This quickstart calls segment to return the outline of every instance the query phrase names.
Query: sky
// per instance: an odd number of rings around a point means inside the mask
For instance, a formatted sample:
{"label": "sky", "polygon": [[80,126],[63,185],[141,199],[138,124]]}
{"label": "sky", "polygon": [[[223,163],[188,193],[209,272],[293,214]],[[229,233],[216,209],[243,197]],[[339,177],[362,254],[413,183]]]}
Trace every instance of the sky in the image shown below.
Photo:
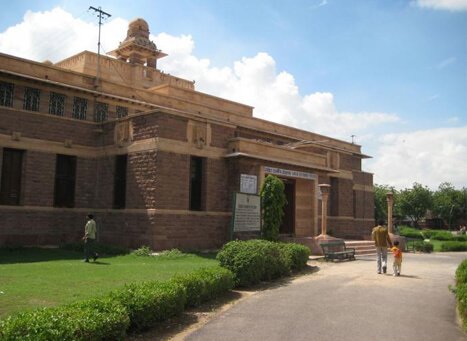
{"label": "sky", "polygon": [[254,106],[254,116],[361,145],[363,153],[373,157],[363,161],[363,170],[374,174],[374,183],[404,189],[418,182],[434,190],[445,181],[460,189],[467,186],[467,0],[254,0],[170,0],[101,1],[97,3],[85,3],[81,1],[27,0],[0,1],[0,52],[38,61],[48,60],[56,62],[83,50],[97,51],[98,19],[95,12],[88,10],[89,6],[100,7],[112,16],[103,22],[101,38],[102,53],[113,51],[125,37],[129,22],[139,16],[149,23],[151,38],[168,56],[158,61],[158,68],[173,75],[196,81],[195,86],[198,91]]}

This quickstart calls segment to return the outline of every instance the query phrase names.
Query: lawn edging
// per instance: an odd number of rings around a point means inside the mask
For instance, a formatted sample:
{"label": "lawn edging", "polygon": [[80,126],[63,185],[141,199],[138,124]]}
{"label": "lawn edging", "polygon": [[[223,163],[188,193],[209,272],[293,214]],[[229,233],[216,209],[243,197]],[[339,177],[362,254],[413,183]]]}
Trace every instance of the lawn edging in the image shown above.
{"label": "lawn edging", "polygon": [[456,271],[456,276],[455,274],[456,282],[456,286],[453,290],[456,296],[457,306],[458,313],[461,319],[464,331],[467,331],[467,259],[464,259],[459,265]]}
{"label": "lawn edging", "polygon": [[128,332],[144,330],[183,312],[189,297],[201,297],[200,300],[190,299],[191,305],[196,305],[207,299],[213,299],[223,294],[231,289],[233,285],[233,274],[229,271],[220,267],[198,269],[189,275],[177,277],[165,282],[159,281],[150,281],[129,284],[102,297],[76,303],[49,308],[42,308],[14,314],[0,321],[0,340],[17,341],[34,341],[115,340],[123,340]]}

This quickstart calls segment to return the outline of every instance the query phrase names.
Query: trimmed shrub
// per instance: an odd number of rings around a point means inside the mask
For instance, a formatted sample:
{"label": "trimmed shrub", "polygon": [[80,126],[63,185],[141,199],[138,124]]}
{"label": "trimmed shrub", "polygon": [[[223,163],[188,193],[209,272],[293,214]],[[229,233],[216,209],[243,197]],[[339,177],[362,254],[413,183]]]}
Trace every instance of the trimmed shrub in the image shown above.
{"label": "trimmed shrub", "polygon": [[69,305],[50,308],[42,308],[31,311],[18,313],[10,316],[4,320],[0,320],[0,340],[11,341],[15,340],[28,341],[43,341],[106,340],[123,340],[127,329],[129,325],[129,320],[126,309],[120,304],[107,299],[93,299]]}
{"label": "trimmed shrub", "polygon": [[408,238],[419,239],[424,239],[419,229],[418,231],[417,229],[403,226],[403,227],[400,228],[399,231],[400,236],[403,236]]}
{"label": "trimmed shrub", "polygon": [[445,252],[452,251],[467,251],[467,244],[466,242],[452,241],[446,241],[441,244],[441,251]]}
{"label": "trimmed shrub", "polygon": [[467,242],[467,235],[453,235],[452,240],[455,241],[463,242]]}
{"label": "trimmed shrub", "polygon": [[186,295],[185,288],[179,284],[172,281],[167,282],[153,281],[134,283],[127,285],[123,288],[111,292],[110,297],[120,303],[127,309],[130,319],[130,330],[135,330],[139,331],[147,329],[159,322],[179,314],[183,311],[186,299]]}
{"label": "trimmed shrub", "polygon": [[453,239],[453,234],[447,231],[435,231],[433,232],[432,232],[430,237],[428,238],[430,239],[444,241],[449,241]]}
{"label": "trimmed shrub", "polygon": [[230,270],[220,267],[215,267],[211,268],[203,268],[188,274],[178,275],[173,278],[173,281],[180,284],[185,288],[187,297],[185,305],[187,307],[197,306],[204,302],[217,298],[234,287],[234,275]]}
{"label": "trimmed shrub", "polygon": [[291,262],[291,270],[298,271],[302,270],[307,266],[307,262],[311,252],[309,248],[303,245],[294,243],[281,243],[280,246],[289,258]]}
{"label": "trimmed shrub", "polygon": [[456,287],[455,291],[460,315],[463,321],[463,327],[467,332],[467,259],[461,262],[456,271]]}
{"label": "trimmed shrub", "polygon": [[432,243],[423,241],[418,241],[414,243],[414,250],[417,251],[426,252],[424,253],[429,253],[433,251],[434,247]]}
{"label": "trimmed shrub", "polygon": [[281,244],[264,240],[250,240],[246,241],[234,241],[227,243],[217,255],[220,265],[232,271],[235,276],[235,282],[237,286],[248,286],[256,284],[263,280],[269,280],[289,274],[292,265],[292,261],[286,252],[283,251]]}
{"label": "trimmed shrub", "polygon": [[256,249],[253,243],[246,241],[231,241],[223,246],[221,250],[217,255],[216,259],[219,261],[221,266],[230,270],[234,274],[236,286],[248,286],[256,284],[262,280],[264,269],[264,259],[260,253]]}

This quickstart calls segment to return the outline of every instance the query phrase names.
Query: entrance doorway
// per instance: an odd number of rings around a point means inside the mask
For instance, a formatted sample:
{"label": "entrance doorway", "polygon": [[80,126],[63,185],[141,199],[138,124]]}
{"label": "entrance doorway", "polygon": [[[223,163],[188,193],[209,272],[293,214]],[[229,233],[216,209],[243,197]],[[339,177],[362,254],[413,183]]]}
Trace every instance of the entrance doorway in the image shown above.
{"label": "entrance doorway", "polygon": [[279,233],[282,234],[293,235],[295,232],[295,180],[289,179],[281,179],[284,183],[285,186],[284,191],[287,202],[284,208],[284,214],[281,225],[279,229]]}

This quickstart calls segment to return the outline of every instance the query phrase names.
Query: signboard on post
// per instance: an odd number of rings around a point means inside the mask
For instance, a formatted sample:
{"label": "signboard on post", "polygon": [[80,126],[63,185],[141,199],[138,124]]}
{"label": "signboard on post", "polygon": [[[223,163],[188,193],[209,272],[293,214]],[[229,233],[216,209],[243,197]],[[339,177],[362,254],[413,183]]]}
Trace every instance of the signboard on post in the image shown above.
{"label": "signboard on post", "polygon": [[240,192],[243,193],[256,194],[257,192],[257,176],[253,175],[241,174],[240,179]]}
{"label": "signboard on post", "polygon": [[260,196],[258,195],[242,193],[234,193],[233,203],[232,226],[232,234],[235,232],[259,232],[261,229],[261,203]]}

